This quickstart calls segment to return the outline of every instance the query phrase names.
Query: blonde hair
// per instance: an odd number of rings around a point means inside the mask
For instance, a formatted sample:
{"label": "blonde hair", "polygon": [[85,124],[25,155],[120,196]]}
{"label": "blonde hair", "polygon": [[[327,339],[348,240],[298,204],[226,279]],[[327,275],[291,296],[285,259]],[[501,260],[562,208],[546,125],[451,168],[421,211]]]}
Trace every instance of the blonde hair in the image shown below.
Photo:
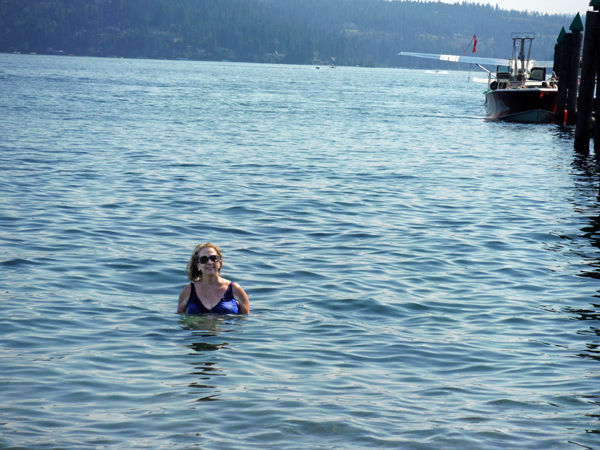
{"label": "blonde hair", "polygon": [[[222,266],[223,257],[221,252],[219,248],[215,245],[209,242],[207,242],[196,246],[188,262],[186,269],[187,278],[191,281],[200,281],[202,278],[202,273],[198,267],[199,255],[201,250],[205,248],[211,248],[215,250],[219,256],[219,260]],[[220,273],[220,267],[219,270]]]}

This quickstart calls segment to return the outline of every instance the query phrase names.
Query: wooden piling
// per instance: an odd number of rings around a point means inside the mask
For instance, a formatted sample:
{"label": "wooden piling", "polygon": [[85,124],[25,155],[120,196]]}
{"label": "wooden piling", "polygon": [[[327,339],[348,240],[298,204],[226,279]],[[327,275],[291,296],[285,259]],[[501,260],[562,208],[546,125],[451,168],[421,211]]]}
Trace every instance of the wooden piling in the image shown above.
{"label": "wooden piling", "polygon": [[600,30],[600,11],[588,11],[586,14],[585,32],[582,55],[581,76],[577,106],[577,114],[574,144],[575,150],[586,153],[589,152],[591,125],[592,127],[592,110],[594,98],[595,79],[598,66],[596,56],[599,50]]}
{"label": "wooden piling", "polygon": [[577,109],[577,102],[579,77],[579,73],[581,62],[581,46],[583,38],[582,32],[583,30],[583,24],[579,13],[578,12],[570,27],[572,34],[571,51],[569,57],[569,74],[568,79],[566,108],[567,112],[567,125],[576,125]]}
{"label": "wooden piling", "polygon": [[558,88],[556,105],[555,122],[557,124],[563,124],[565,112],[569,82],[569,78],[570,70],[569,63],[571,60],[573,34],[569,33],[565,33],[561,44],[560,61],[558,76]]}
{"label": "wooden piling", "polygon": [[[594,127],[594,149],[597,159],[600,154],[600,121],[597,113],[600,111],[600,31],[598,31],[596,41],[596,50],[593,57],[595,59],[596,69],[595,73],[596,77],[596,97],[594,105],[595,112]],[[594,11],[599,17],[598,21],[600,21],[600,0],[590,0],[589,6],[593,7]],[[600,30],[600,23],[598,25],[598,30]]]}
{"label": "wooden piling", "polygon": [[563,38],[564,40],[565,30],[563,26],[558,36],[556,45],[555,46],[554,58],[553,71],[556,75],[558,75],[560,66],[560,59],[562,44]]}
{"label": "wooden piling", "polygon": [[600,119],[599,115],[600,109],[600,63],[598,63],[600,60],[600,41],[597,41],[595,58],[597,62],[596,75],[596,95],[594,107],[595,112],[594,129],[594,150],[597,157],[600,155]]}

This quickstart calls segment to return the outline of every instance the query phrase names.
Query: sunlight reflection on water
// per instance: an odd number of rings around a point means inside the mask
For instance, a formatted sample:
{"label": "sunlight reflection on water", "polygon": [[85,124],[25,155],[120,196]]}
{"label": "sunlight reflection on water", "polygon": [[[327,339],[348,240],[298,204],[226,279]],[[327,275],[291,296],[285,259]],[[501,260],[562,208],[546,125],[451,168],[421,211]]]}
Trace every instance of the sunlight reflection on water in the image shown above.
{"label": "sunlight reflection on water", "polygon": [[[598,249],[597,163],[592,158],[574,157],[568,129],[484,122],[481,85],[466,84],[466,74],[384,69],[341,68],[316,71],[312,67],[0,55],[4,93],[0,96],[2,191],[0,219],[2,290],[0,325],[2,448],[161,448],[195,445],[222,450],[262,447],[303,448],[504,449],[594,447],[598,426]],[[195,244],[211,240],[224,249],[224,276],[240,283],[251,297],[250,317],[181,317],[175,314],[177,295],[185,283],[185,264]]]}

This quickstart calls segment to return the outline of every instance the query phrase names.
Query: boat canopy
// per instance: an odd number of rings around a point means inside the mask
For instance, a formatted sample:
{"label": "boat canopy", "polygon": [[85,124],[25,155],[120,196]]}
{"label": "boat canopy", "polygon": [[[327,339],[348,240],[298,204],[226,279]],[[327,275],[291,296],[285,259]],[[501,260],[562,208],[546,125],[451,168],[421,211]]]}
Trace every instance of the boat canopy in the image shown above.
{"label": "boat canopy", "polygon": [[550,68],[554,66],[554,61],[535,61],[530,58],[532,40],[536,37],[534,33],[512,33],[513,45],[513,51],[512,58],[508,59],[487,58],[470,56],[450,55],[407,52],[399,52],[397,56],[407,56],[453,62],[493,66],[508,66],[510,74],[515,78],[523,69],[527,74],[534,67]]}

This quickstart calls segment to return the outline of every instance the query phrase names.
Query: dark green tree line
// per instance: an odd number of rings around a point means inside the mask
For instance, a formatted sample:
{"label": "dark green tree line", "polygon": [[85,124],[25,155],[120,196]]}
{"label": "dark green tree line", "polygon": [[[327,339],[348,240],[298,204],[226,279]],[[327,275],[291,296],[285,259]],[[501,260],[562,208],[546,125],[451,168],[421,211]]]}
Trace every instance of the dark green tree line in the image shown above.
{"label": "dark green tree line", "polygon": [[241,61],[298,63],[329,62],[341,65],[417,66],[426,67],[440,63],[397,57],[398,51],[459,54],[475,33],[478,38],[477,55],[508,58],[511,44],[510,35],[511,31],[534,31],[537,37],[534,44],[535,58],[551,59],[556,38],[562,26],[568,26],[573,17],[502,10],[491,6],[471,3],[453,4],[406,1],[360,0],[0,0],[0,52],[60,53],[82,55],[160,58],[182,58],[216,60],[225,59]]}

